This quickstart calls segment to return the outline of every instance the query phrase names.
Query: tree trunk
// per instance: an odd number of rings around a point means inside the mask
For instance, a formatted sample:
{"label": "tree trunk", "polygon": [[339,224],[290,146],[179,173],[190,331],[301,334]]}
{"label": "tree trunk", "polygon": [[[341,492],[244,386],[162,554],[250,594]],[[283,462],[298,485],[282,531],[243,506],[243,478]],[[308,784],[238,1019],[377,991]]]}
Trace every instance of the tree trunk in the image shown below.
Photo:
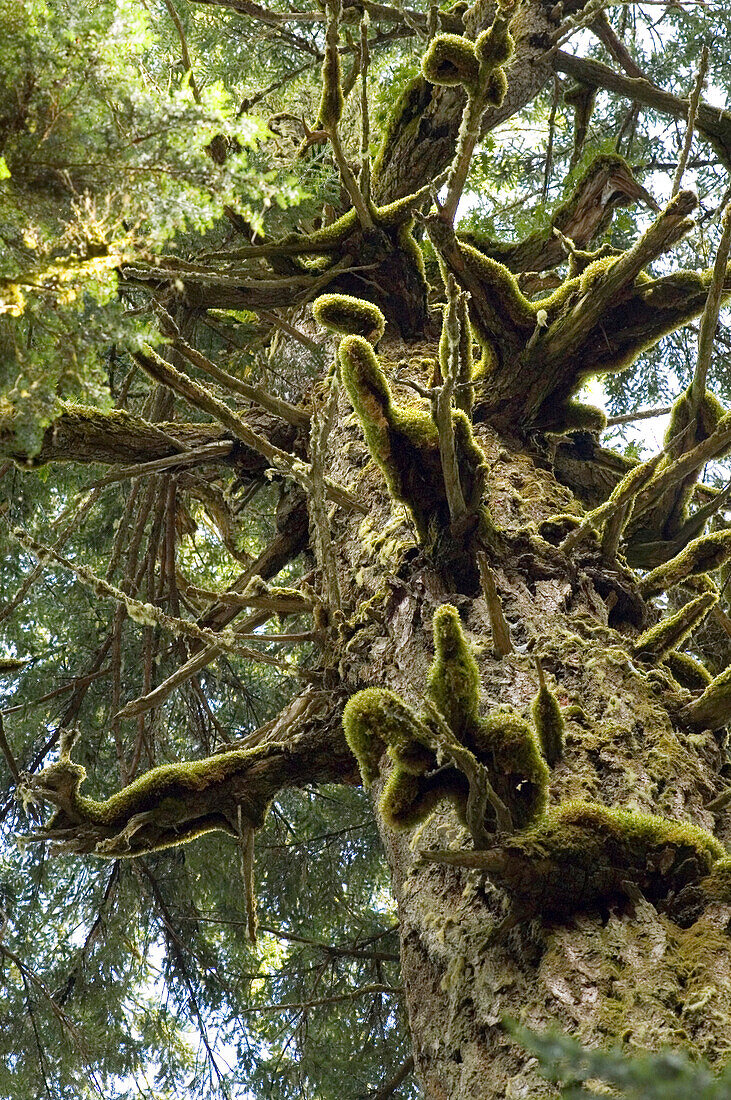
{"label": "tree trunk", "polygon": [[[344,605],[357,608],[341,671],[351,690],[373,685],[390,687],[416,708],[421,704],[433,651],[431,620],[436,607],[447,600],[458,608],[469,639],[476,644],[482,683],[482,714],[506,703],[527,717],[539,686],[533,658],[538,655],[563,707],[578,705],[568,718],[565,756],[551,772],[549,803],[580,799],[645,811],[714,830],[713,816],[702,807],[718,790],[722,748],[712,731],[688,733],[672,717],[678,701],[657,672],[634,663],[627,652],[642,623],[644,608],[631,573],[621,566],[608,568],[590,542],[567,554],[530,539],[525,528],[557,513],[581,511],[571,491],[557,480],[544,455],[529,452],[521,442],[479,424],[475,433],[488,459],[488,508],[510,541],[510,553],[495,556],[492,564],[516,651],[501,659],[493,656],[487,604],[479,590],[452,591],[433,561],[418,552],[404,510],[391,502],[345,401],[339,430],[332,437],[334,476],[369,500],[373,511],[367,520],[338,513],[339,576]],[[385,826],[378,805],[380,779],[373,792],[401,921],[402,966],[418,1077],[429,1100],[554,1097],[557,1092],[537,1075],[535,1060],[508,1038],[500,1022],[507,1016],[538,1030],[559,1026],[594,1047],[621,1042],[635,1048],[686,1047],[714,1062],[731,1043],[731,941],[726,932],[730,909],[712,905],[685,928],[643,899],[580,912],[561,920],[541,920],[540,910],[490,942],[492,932],[505,913],[505,896],[479,871],[420,863],[419,850],[471,847],[468,834],[446,802],[418,829],[397,833]]]}

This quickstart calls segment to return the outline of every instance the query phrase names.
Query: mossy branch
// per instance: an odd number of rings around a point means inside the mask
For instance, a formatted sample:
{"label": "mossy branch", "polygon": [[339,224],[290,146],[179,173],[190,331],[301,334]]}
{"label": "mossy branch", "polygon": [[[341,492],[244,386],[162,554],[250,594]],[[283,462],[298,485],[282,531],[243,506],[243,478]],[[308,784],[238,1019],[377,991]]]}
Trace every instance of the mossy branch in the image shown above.
{"label": "mossy branch", "polygon": [[622,515],[625,523],[628,516],[627,509],[654,475],[664,456],[663,451],[628,472],[615,487],[607,501],[585,515],[578,526],[568,533],[560,547],[565,551],[571,550],[595,530],[599,530],[618,515]]}
{"label": "mossy branch", "polygon": [[[622,899],[631,899],[635,890],[662,909],[684,887],[700,887],[726,855],[723,847],[711,834],[691,824],[670,821],[657,816],[577,801],[559,804],[528,829],[485,851],[421,851],[423,860],[449,865],[483,870],[510,895],[517,918],[526,919],[538,915],[560,919]],[[697,904],[701,909],[711,898],[702,894]]]}
{"label": "mossy branch", "polygon": [[569,312],[560,311],[539,341],[542,361],[548,370],[573,354],[584,340],[587,333],[598,323],[610,304],[618,300],[627,289],[631,288],[642,270],[653,260],[667,251],[687,234],[694,224],[688,216],[697,207],[697,198],[693,192],[683,191],[671,200],[655,222],[635,244],[607,267],[600,276],[592,281],[578,300],[571,299]]}
{"label": "mossy branch", "polygon": [[711,358],[722,300],[731,244],[731,204],[727,204],[722,219],[722,233],[715,259],[707,301],[702,315],[699,329],[697,361],[689,395],[694,409],[699,406],[706,394],[706,378]]}
{"label": "mossy branch", "polygon": [[705,618],[710,610],[719,601],[716,593],[709,592],[702,594],[690,601],[676,613],[663,619],[659,623],[642,634],[633,645],[633,651],[636,656],[660,661],[667,657]]}
{"label": "mossy branch", "polygon": [[680,554],[653,570],[640,581],[640,589],[644,597],[651,597],[668,590],[690,576],[695,576],[709,572],[719,568],[731,558],[731,530],[714,532],[691,541]]}
{"label": "mossy branch", "polygon": [[[156,381],[168,387],[185,398],[188,402],[213,416],[245,443],[264,456],[273,467],[303,485],[306,491],[311,487],[309,466],[289,453],[275,446],[265,437],[256,432],[235,412],[204,388],[161,358],[152,348],[147,347],[142,351],[134,352],[133,357],[140,367]],[[331,478],[325,478],[328,497],[340,505],[366,514],[368,510],[347,489],[332,482]]]}
{"label": "mossy branch", "polygon": [[690,725],[703,728],[716,729],[723,727],[731,720],[731,666],[722,673],[713,679],[700,697],[686,706],[681,712],[681,718]]}

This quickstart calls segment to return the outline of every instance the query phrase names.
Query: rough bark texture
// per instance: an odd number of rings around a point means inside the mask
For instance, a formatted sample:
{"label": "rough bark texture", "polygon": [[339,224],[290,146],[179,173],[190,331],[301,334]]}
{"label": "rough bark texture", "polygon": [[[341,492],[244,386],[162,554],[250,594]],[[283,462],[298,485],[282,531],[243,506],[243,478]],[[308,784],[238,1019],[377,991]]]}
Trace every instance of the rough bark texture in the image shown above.
{"label": "rough bark texture", "polygon": [[[566,755],[551,774],[550,803],[581,797],[612,806],[632,807],[714,829],[714,817],[702,807],[717,792],[724,749],[712,731],[690,732],[673,718],[681,702],[652,670],[633,662],[626,652],[640,628],[642,604],[631,576],[624,568],[608,569],[591,547],[568,556],[545,545],[539,554],[525,537],[525,527],[559,512],[581,511],[577,499],[556,478],[542,455],[530,455],[518,441],[480,425],[476,434],[489,459],[488,494],[491,513],[509,537],[510,551],[492,562],[516,651],[499,660],[492,656],[488,612],[481,593],[449,590],[433,564],[417,556],[409,525],[385,496],[379,474],[372,470],[358,429],[341,424],[332,452],[337,475],[372,501],[371,518],[338,525],[342,590],[350,607],[363,607],[340,668],[352,690],[376,683],[390,687],[418,708],[433,655],[431,621],[435,608],[447,599],[459,608],[470,639],[479,647],[483,714],[507,703],[527,717],[538,687],[533,658],[538,652],[563,705],[579,704],[584,713],[568,721]],[[726,933],[729,907],[709,907],[697,922],[684,929],[643,900],[549,924],[531,918],[490,944],[490,932],[505,913],[505,898],[478,872],[419,864],[419,849],[471,847],[468,833],[444,803],[425,825],[408,833],[382,831],[401,920],[402,960],[418,1074],[428,1100],[551,1097],[556,1091],[536,1077],[534,1062],[506,1036],[499,1023],[505,1014],[539,1030],[559,1025],[594,1046],[626,1036],[635,1047],[686,1046],[713,1060],[724,1057],[731,1038],[731,942]]]}
{"label": "rough bark texture", "polygon": [[[298,484],[283,496],[276,538],[230,587],[242,596],[253,576],[271,577],[308,544],[319,557],[310,595],[323,652],[313,724],[303,739],[296,702],[266,736],[280,773],[266,772],[266,800],[281,786],[355,778],[338,720],[344,698],[372,685],[391,689],[419,711],[434,652],[431,623],[439,605],[453,603],[479,656],[482,714],[503,705],[528,718],[539,686],[536,657],[567,714],[566,750],[550,774],[551,805],[575,799],[654,813],[670,821],[695,823],[728,841],[726,821],[703,808],[722,791],[726,733],[691,725],[693,695],[662,670],[632,654],[635,639],[659,617],[621,554],[606,553],[592,535],[565,552],[542,522],[557,515],[575,517],[604,502],[633,463],[602,449],[589,431],[548,437],[540,431],[566,431],[571,396],[587,374],[624,369],[642,350],[704,310],[710,277],[686,272],[651,280],[642,271],[686,231],[695,197],[684,191],[637,248],[619,258],[586,256],[549,302],[524,299],[510,273],[559,263],[559,248],[549,233],[506,247],[461,242],[441,210],[425,219],[450,295],[469,291],[471,318],[460,353],[471,370],[472,334],[486,352],[479,372],[461,387],[459,414],[443,408],[437,432],[434,380],[452,368],[436,344],[423,271],[410,226],[425,197],[387,212],[383,206],[438,177],[456,153],[464,92],[415,79],[398,105],[374,174],[373,228],[361,229],[352,211],[319,235],[265,244],[273,277],[247,276],[245,260],[262,256],[253,245],[238,250],[225,274],[203,265],[129,266],[123,276],[181,311],[230,306],[270,309],[309,301],[326,287],[379,302],[390,327],[376,354],[362,336],[347,335],[339,354],[343,386],[325,455],[315,456],[303,432],[267,413],[251,413],[252,448],[238,442],[221,460],[256,480],[265,474],[271,445],[312,462],[286,466]],[[505,1014],[539,1030],[558,1024],[592,1045],[685,1046],[717,1063],[731,1048],[731,908],[714,903],[683,912],[654,907],[636,891],[552,920],[541,917],[542,883],[536,880],[536,910],[498,933],[508,900],[484,873],[421,862],[420,849],[471,849],[473,839],[446,801],[418,828],[396,833],[387,827],[377,799],[391,767],[384,753],[373,796],[400,914],[403,972],[418,1076],[428,1100],[539,1100],[556,1094],[499,1025]],[[686,105],[645,82],[550,50],[562,19],[582,6],[526,2],[512,24],[516,44],[505,100],[484,114],[483,130],[496,125],[532,99],[556,69],[677,116]],[[134,417],[68,410],[48,429],[37,461],[149,462],[236,437],[214,424],[147,423]],[[688,437],[677,484],[669,457],[637,531],[644,547],[663,544],[668,557],[667,523],[684,510],[698,468],[731,444],[731,425],[723,418]],[[614,166],[561,226],[583,246],[604,226],[616,205],[645,196],[625,166]],[[197,635],[192,657],[166,681],[126,706],[122,717],[144,713],[221,652],[214,638]],[[476,562],[476,551],[487,552],[514,649],[498,659]],[[179,394],[212,417],[243,424],[180,373]],[[221,631],[239,612],[240,604],[221,599],[200,612],[200,625]],[[368,515],[325,503],[322,473],[371,509]],[[728,116],[703,107],[698,124],[725,151]],[[465,31],[471,39],[492,22],[495,6],[479,0],[467,13]],[[338,260],[325,274],[282,262],[299,253]],[[217,792],[212,781],[192,816],[210,828]],[[452,496],[442,480],[451,427],[453,460]],[[221,797],[246,800],[245,785],[228,777]],[[163,843],[172,823],[154,818],[150,844]],[[404,377],[427,395],[420,405]],[[406,506],[411,491],[419,537]],[[368,280],[348,266],[368,265]]]}

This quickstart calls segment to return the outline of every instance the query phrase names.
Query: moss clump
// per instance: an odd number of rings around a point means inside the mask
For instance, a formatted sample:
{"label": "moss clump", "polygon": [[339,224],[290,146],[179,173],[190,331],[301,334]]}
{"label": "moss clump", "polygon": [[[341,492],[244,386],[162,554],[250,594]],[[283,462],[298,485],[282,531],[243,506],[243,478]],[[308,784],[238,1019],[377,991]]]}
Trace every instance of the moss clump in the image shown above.
{"label": "moss clump", "polygon": [[[664,442],[665,449],[673,458],[691,449],[695,444],[704,440],[714,431],[726,411],[714,394],[707,390],[701,400],[697,409],[694,409],[689,388],[673,403]],[[691,420],[695,421],[694,426],[689,431]]]}
{"label": "moss clump", "polygon": [[[428,406],[423,401],[406,407],[395,405],[385,376],[371,347],[362,337],[350,336],[341,341],[339,352],[342,378],[362,427],[370,453],[383,472],[391,495],[409,507],[421,542],[427,542],[431,536],[449,525],[449,513],[446,500],[437,429]],[[483,485],[484,455],[474,439],[470,422],[462,411],[456,409],[452,415],[455,449],[464,499],[472,511],[478,506]]]}
{"label": "moss clump", "polygon": [[602,432],[607,426],[607,417],[603,410],[595,406],[572,400],[563,403],[547,402],[538,412],[535,422],[535,426],[545,430],[561,433],[576,430],[581,430],[593,432]]}
{"label": "moss clump", "polygon": [[[725,854],[723,847],[712,835],[691,824],[674,822],[652,815],[578,801],[561,804],[520,836],[511,839],[504,849],[509,858],[504,875],[504,885],[520,894],[523,902],[535,905],[536,892],[540,889],[540,909],[563,913],[588,908],[626,894],[626,884],[631,881],[651,901],[661,901],[680,887],[702,879]],[[533,868],[533,883],[529,884],[531,864]]]}
{"label": "moss clump", "polygon": [[516,828],[523,828],[542,814],[546,808],[549,772],[534,730],[530,724],[519,716],[509,712],[497,711],[479,723],[466,741],[467,745],[487,768],[492,783],[497,793],[510,809]]}
{"label": "moss clump", "polygon": [[641,592],[646,597],[654,596],[669,589],[682,581],[687,577],[706,573],[722,566],[731,558],[731,529],[702,536],[688,543],[687,547],[678,555],[650,572],[640,583]]}
{"label": "moss clump", "polygon": [[434,810],[440,801],[447,799],[454,802],[461,820],[463,820],[468,794],[468,785],[465,776],[455,768],[442,768],[430,775],[415,775],[397,766],[392,772],[384,787],[379,804],[382,815],[387,825],[398,830],[412,829],[425,820]]}
{"label": "moss clump", "polygon": [[715,863],[709,876],[702,881],[703,890],[709,901],[724,904],[731,904],[731,858],[727,857],[719,860]]}
{"label": "moss clump", "polygon": [[465,638],[457,610],[451,604],[444,604],[436,610],[433,620],[433,632],[436,654],[428,679],[428,693],[437,708],[443,715],[458,740],[463,741],[478,721],[478,709],[480,686],[479,670],[470,645]]}
{"label": "moss clump", "polygon": [[508,87],[508,81],[505,72],[502,68],[497,68],[490,72],[485,82],[483,95],[487,104],[496,107],[502,106]]}
{"label": "moss clump", "polygon": [[710,683],[712,679],[711,675],[703,664],[688,654],[675,650],[671,650],[664,656],[663,663],[669,670],[677,682],[682,686],[692,691],[698,690],[703,691]]}
{"label": "moss clump", "polygon": [[547,763],[550,767],[554,767],[562,757],[565,743],[565,720],[556,696],[544,682],[540,687],[532,706],[532,714],[537,736]]}
{"label": "moss clump", "polygon": [[345,102],[342,87],[342,73],[340,57],[338,49],[338,36],[337,27],[332,28],[329,24],[327,36],[327,43],[321,71],[322,91],[318,116],[317,128],[331,131],[336,129],[342,117]]}
{"label": "moss clump", "polygon": [[656,625],[645,632],[638,638],[633,647],[634,655],[655,660],[661,660],[681,643],[703,620],[719,599],[715,593],[704,593],[690,601],[686,605],[673,615],[663,619]]}
{"label": "moss clump", "polygon": [[346,335],[356,335],[366,339],[374,345],[382,338],[385,328],[385,320],[381,311],[376,305],[355,297],[343,294],[327,294],[321,296],[313,303],[312,312],[315,319],[321,326],[333,332]]}
{"label": "moss clump", "polygon": [[436,85],[449,86],[463,85],[471,90],[476,86],[479,73],[479,63],[476,57],[474,44],[468,39],[462,36],[453,34],[443,34],[435,36],[422,60],[422,70],[427,80]]}
{"label": "moss clump", "polygon": [[508,839],[499,848],[477,851],[423,853],[428,860],[482,869],[511,895],[515,913],[565,919],[577,912],[603,907],[626,899],[637,889],[649,900],[662,908],[665,902],[675,910],[678,894],[686,888],[724,891],[731,880],[731,871],[722,866],[714,876],[717,865],[726,864],[724,848],[712,835],[691,824],[674,822],[652,815],[575,800],[553,808],[528,829]]}
{"label": "moss clump", "polygon": [[523,295],[513,274],[504,266],[470,245],[459,242],[460,256],[469,275],[479,281],[494,315],[494,319],[480,315],[475,311],[472,316],[480,340],[488,343],[490,347],[499,350],[504,343],[506,333],[512,345],[523,347],[535,328],[537,308]]}
{"label": "moss clump", "polygon": [[351,697],[343,712],[343,725],[346,741],[357,758],[365,786],[370,785],[378,776],[380,758],[387,749],[401,771],[420,776],[436,766],[435,754],[429,749],[428,732],[414,711],[396,694],[388,689],[368,688]]}
{"label": "moss clump", "polygon": [[487,69],[493,69],[505,65],[510,59],[514,52],[514,41],[509,29],[509,22],[503,19],[496,19],[493,25],[479,35],[475,43],[475,53],[481,64]]}

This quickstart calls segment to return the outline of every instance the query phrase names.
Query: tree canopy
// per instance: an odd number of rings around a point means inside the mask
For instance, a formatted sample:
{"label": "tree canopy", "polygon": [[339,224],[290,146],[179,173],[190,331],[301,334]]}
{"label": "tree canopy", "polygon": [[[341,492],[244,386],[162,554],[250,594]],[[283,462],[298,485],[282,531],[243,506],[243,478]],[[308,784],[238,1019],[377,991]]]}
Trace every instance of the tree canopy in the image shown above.
{"label": "tree canopy", "polygon": [[[558,550],[602,544],[590,578],[608,605],[606,629],[625,630],[632,661],[652,660],[674,692],[671,712],[700,735],[729,718],[724,671],[731,661],[725,454],[731,449],[731,344],[723,326],[728,274],[731,81],[724,49],[731,16],[720,4],[545,2],[376,4],[373,0],[329,0],[321,6],[247,0],[0,0],[1,1096],[382,1099],[420,1095],[399,954],[399,915],[377,826],[416,827],[443,797],[452,799],[477,850],[544,817],[549,770],[561,760],[570,699],[551,691],[539,655],[489,594],[496,589],[488,559],[504,552],[502,515],[484,506],[487,464],[478,426],[517,434],[583,509],[551,507],[551,519],[509,544],[549,578]],[[385,659],[384,628],[421,569],[448,578],[455,609],[434,616],[435,656],[421,714],[367,687],[362,668]],[[484,590],[491,653],[538,655],[539,686],[533,710],[507,725],[522,753],[519,782],[501,755],[495,718],[479,718],[479,670],[463,645],[461,602]],[[628,1095],[654,1072],[523,1035],[570,1097],[600,1076]],[[676,919],[663,865],[662,888],[627,856],[621,870]],[[705,872],[725,853],[685,832],[677,848]],[[531,501],[531,476],[499,485],[502,510]],[[715,1096],[710,1071],[670,1060],[668,1071]],[[362,779],[376,781],[387,749],[394,764],[378,813]],[[588,906],[625,883],[604,879],[585,888]],[[492,753],[502,780],[486,785],[481,753]],[[375,477],[393,514],[371,513]],[[359,751],[359,728],[383,732]]]}

